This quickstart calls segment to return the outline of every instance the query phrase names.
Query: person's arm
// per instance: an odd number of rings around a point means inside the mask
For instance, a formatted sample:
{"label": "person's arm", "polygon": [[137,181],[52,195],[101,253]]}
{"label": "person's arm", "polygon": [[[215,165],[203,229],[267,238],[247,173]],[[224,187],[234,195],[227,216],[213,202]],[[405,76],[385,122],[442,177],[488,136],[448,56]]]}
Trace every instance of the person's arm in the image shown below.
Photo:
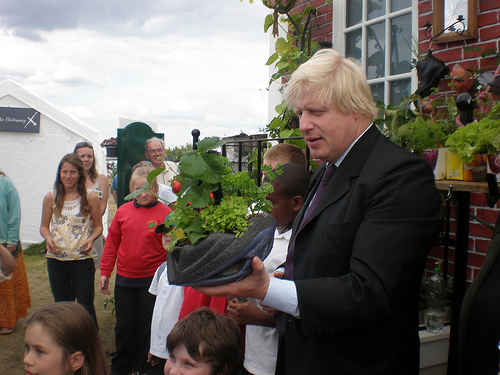
{"label": "person's arm", "polygon": [[12,272],[17,268],[17,264],[14,257],[8,249],[1,245],[0,246],[0,266],[1,272],[4,276],[9,277]]}
{"label": "person's arm", "polygon": [[109,196],[109,190],[108,186],[109,186],[107,177],[103,174],[100,174],[98,178],[99,178],[99,186],[102,193],[102,197],[100,199],[99,197],[100,203],[101,216],[103,216],[107,209],[108,200]]}
{"label": "person's arm", "polygon": [[50,192],[45,195],[43,200],[42,209],[41,224],[40,229],[40,233],[46,242],[46,248],[47,252],[52,253],[56,253],[55,244],[50,232],[50,223],[53,211],[52,207],[54,203],[52,193]]}
{"label": "person's arm", "polygon": [[21,210],[19,196],[17,191],[14,185],[8,178],[4,178],[6,185],[6,196],[8,209],[7,222],[7,248],[12,254],[16,248],[19,241],[20,233]]}
{"label": "person's arm", "polygon": [[102,218],[100,210],[100,204],[98,196],[92,191],[88,196],[88,201],[90,208],[90,213],[93,223],[94,228],[91,235],[85,241],[82,246],[81,253],[85,254],[89,252],[92,248],[93,243],[102,233],[103,228],[102,225]]}
{"label": "person's arm", "polygon": [[275,321],[273,315],[264,311],[260,309],[253,303],[249,301],[240,301],[235,298],[229,301],[226,311],[228,316],[232,317],[238,324],[243,325],[255,325],[271,327],[275,327]]}

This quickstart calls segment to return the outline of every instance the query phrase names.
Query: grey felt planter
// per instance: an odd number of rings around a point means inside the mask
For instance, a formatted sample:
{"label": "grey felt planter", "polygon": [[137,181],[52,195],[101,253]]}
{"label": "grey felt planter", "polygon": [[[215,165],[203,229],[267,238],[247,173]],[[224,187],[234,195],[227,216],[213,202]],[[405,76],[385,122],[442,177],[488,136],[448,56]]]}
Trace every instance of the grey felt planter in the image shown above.
{"label": "grey felt planter", "polygon": [[167,255],[168,279],[170,284],[184,286],[196,286],[219,285],[235,281],[240,279],[252,272],[251,260],[255,256],[259,256],[263,261],[272,249],[276,224],[274,218],[268,214],[249,219],[248,231],[239,238],[235,238],[235,234],[225,233],[213,233],[196,244],[176,247],[173,252]]}

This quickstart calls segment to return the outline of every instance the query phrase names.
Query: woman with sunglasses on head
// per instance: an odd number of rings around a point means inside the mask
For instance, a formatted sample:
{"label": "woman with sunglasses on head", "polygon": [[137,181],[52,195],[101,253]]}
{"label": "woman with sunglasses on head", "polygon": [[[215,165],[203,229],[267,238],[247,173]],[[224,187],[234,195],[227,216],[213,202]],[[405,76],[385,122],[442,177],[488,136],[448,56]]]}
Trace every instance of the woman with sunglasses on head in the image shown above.
{"label": "woman with sunglasses on head", "polygon": [[[100,200],[101,217],[106,212],[109,194],[109,189],[107,176],[103,174],[99,174],[96,168],[96,162],[94,150],[92,144],[84,141],[76,144],[73,152],[76,153],[82,162],[87,176],[86,179],[86,188],[96,193]],[[102,235],[94,242],[94,247],[98,256],[95,261],[95,268],[99,270],[100,264],[100,260],[103,252],[104,242]]]}

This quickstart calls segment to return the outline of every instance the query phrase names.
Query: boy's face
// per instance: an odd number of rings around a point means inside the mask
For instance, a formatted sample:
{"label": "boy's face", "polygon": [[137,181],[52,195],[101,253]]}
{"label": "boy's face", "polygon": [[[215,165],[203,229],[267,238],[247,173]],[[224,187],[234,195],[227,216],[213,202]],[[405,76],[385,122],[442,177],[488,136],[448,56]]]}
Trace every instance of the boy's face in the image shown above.
{"label": "boy's face", "polygon": [[164,369],[164,375],[212,375],[212,367],[206,362],[198,362],[191,358],[184,344],[179,344],[173,351],[169,356],[166,362]]}
{"label": "boy's face", "polygon": [[168,247],[172,237],[167,235],[168,231],[162,234],[162,244],[164,249],[167,250]]}
{"label": "boy's face", "polygon": [[294,209],[294,199],[288,198],[276,191],[268,195],[266,199],[270,201],[274,205],[270,213],[275,219],[277,227],[284,227],[291,226],[294,220],[297,213]]}

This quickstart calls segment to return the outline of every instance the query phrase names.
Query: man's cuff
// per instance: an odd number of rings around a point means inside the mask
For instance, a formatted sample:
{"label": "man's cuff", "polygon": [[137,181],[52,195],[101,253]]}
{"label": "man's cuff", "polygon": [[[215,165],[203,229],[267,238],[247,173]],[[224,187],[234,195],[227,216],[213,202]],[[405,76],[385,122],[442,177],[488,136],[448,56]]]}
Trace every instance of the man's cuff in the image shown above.
{"label": "man's cuff", "polygon": [[297,290],[294,282],[290,280],[280,279],[271,277],[266,295],[262,302],[263,305],[276,309],[288,314],[292,315],[297,318],[300,318],[300,312],[298,306]]}

